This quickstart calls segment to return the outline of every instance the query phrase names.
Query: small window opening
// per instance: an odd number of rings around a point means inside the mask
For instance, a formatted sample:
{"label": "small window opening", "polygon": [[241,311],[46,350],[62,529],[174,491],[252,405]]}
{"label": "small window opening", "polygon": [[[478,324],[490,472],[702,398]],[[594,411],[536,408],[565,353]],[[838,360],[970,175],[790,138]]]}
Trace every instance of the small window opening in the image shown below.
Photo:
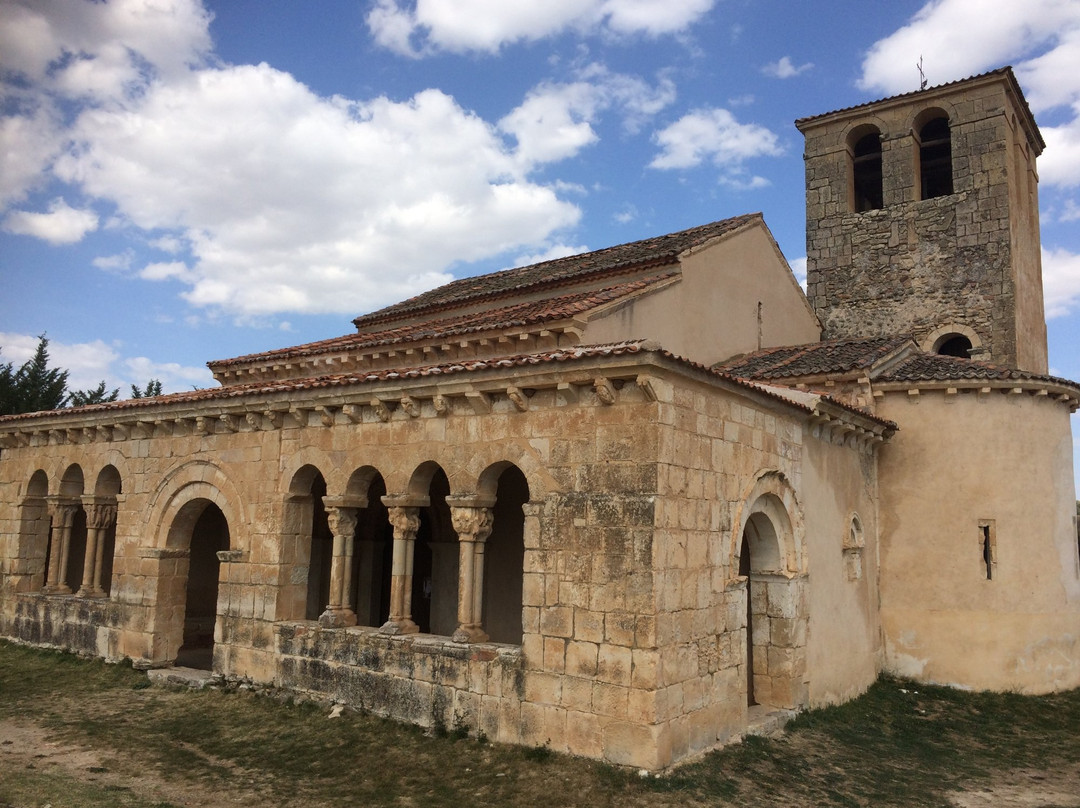
{"label": "small window opening", "polygon": [[924,125],[920,131],[920,166],[922,199],[929,199],[953,194],[952,160],[951,155],[951,135],[947,118],[941,117],[933,119]]}
{"label": "small window opening", "polygon": [[993,580],[994,567],[996,563],[996,537],[993,529],[994,525],[992,521],[985,521],[979,523],[980,539],[983,565],[985,569],[985,574],[986,580]]}
{"label": "small window opening", "polygon": [[940,355],[969,359],[971,355],[971,351],[973,346],[970,339],[963,335],[951,335],[944,340],[937,348],[936,353]]}
{"label": "small window opening", "polygon": [[862,137],[854,144],[852,157],[854,194],[854,212],[862,212],[883,208],[882,171],[882,148],[879,134],[875,131]]}

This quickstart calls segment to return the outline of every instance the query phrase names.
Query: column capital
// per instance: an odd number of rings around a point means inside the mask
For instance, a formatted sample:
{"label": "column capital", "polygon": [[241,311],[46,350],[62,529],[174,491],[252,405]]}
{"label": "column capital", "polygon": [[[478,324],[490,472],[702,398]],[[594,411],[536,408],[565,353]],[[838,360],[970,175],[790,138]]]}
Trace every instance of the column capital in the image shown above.
{"label": "column capital", "polygon": [[327,514],[329,527],[334,537],[343,536],[347,538],[353,536],[357,525],[358,517],[356,508],[330,506],[325,508]]}
{"label": "column capital", "polygon": [[493,523],[493,510],[489,507],[461,506],[456,505],[450,507],[451,521],[460,541],[484,542],[491,533]]}
{"label": "column capital", "polygon": [[388,506],[388,518],[393,528],[395,538],[399,538],[406,541],[414,540],[419,529],[420,524],[419,507]]}

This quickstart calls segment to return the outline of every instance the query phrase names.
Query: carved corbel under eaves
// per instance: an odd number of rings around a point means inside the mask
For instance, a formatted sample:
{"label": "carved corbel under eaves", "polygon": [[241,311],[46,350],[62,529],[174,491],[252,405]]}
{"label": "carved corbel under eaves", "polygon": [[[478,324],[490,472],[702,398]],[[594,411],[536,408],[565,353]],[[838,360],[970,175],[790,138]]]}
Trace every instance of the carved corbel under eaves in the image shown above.
{"label": "carved corbel under eaves", "polygon": [[472,407],[475,414],[480,415],[490,414],[492,410],[492,405],[490,397],[486,393],[476,390],[466,391],[466,399]]}
{"label": "carved corbel under eaves", "polygon": [[377,397],[373,397],[370,402],[370,406],[378,419],[382,422],[389,422],[391,415],[391,411],[386,403]]}
{"label": "carved corbel under eaves", "polygon": [[348,403],[342,406],[342,412],[351,424],[362,423],[362,406],[354,403]]}
{"label": "carved corbel under eaves", "polygon": [[507,397],[519,412],[524,412],[528,410],[529,404],[528,398],[523,390],[515,386],[509,386],[506,391]]}
{"label": "carved corbel under eaves", "polygon": [[556,394],[560,402],[564,405],[572,405],[577,403],[579,399],[578,387],[573,384],[568,382],[559,382],[556,389]]}
{"label": "carved corbel under eaves", "polygon": [[218,420],[222,423],[229,432],[237,432],[240,428],[240,419],[238,415],[228,413],[224,413],[219,416]]}
{"label": "carved corbel under eaves", "polygon": [[263,426],[262,414],[251,412],[245,413],[245,421],[253,431],[261,431]]}
{"label": "carved corbel under eaves", "polygon": [[614,386],[610,380],[602,377],[594,379],[593,388],[597,398],[603,405],[611,405],[615,403],[616,397],[616,391]]}
{"label": "carved corbel under eaves", "polygon": [[315,407],[320,419],[320,423],[325,427],[333,426],[335,422],[335,413],[333,409],[326,406],[321,406]]}
{"label": "carved corbel under eaves", "polygon": [[266,410],[263,414],[263,416],[270,429],[281,429],[284,423],[286,412],[279,410]]}
{"label": "carved corbel under eaves", "polygon": [[418,401],[408,394],[406,394],[401,396],[399,403],[402,410],[411,417],[416,419],[420,414],[420,405]]}
{"label": "carved corbel under eaves", "polygon": [[433,407],[437,415],[444,416],[448,414],[450,410],[449,401],[447,397],[442,394],[436,394],[432,400]]}

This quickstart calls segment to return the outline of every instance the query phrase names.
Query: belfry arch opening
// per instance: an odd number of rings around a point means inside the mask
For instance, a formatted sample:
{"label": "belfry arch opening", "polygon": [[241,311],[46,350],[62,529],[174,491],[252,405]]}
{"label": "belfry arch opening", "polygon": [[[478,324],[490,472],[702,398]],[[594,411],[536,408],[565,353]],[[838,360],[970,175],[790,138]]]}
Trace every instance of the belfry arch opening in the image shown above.
{"label": "belfry arch opening", "polygon": [[877,128],[870,126],[856,128],[849,139],[851,157],[852,197],[852,208],[854,212],[863,212],[883,208],[883,179],[881,135]]}
{"label": "belfry arch opening", "polygon": [[930,199],[953,194],[953,179],[951,135],[948,117],[943,114],[930,112],[931,117],[918,127],[918,138],[919,144],[918,159],[921,199]]}
{"label": "belfry arch opening", "polygon": [[948,334],[939,339],[934,348],[934,353],[939,355],[955,357],[967,359],[971,358],[971,353],[973,346],[971,340],[966,336],[962,334]]}

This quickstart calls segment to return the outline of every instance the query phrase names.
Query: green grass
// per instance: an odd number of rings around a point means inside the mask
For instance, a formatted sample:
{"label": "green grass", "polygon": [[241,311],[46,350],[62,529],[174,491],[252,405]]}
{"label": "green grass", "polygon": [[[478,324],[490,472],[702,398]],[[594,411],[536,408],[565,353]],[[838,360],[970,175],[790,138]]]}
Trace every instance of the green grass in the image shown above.
{"label": "green grass", "polygon": [[[104,763],[81,772],[34,769],[0,772],[0,804],[116,806],[154,804],[137,798],[138,776],[149,772],[160,782],[192,785],[221,798],[221,805],[477,805],[567,807],[712,805],[947,806],[949,794],[960,788],[988,788],[1022,769],[1039,769],[1051,779],[1064,767],[1080,780],[1080,691],[1038,698],[1004,694],[968,693],[882,678],[862,697],[845,705],[801,714],[778,739],[753,738],[708,755],[661,778],[639,778],[636,773],[556,754],[546,747],[516,748],[470,739],[453,729],[435,733],[348,711],[332,720],[323,706],[284,702],[247,692],[183,691],[144,687],[145,675],[126,667],[0,643],[0,718],[42,726],[51,741],[95,750]],[[57,798],[78,788],[86,790],[77,800]],[[112,777],[111,785],[92,780]]]}

